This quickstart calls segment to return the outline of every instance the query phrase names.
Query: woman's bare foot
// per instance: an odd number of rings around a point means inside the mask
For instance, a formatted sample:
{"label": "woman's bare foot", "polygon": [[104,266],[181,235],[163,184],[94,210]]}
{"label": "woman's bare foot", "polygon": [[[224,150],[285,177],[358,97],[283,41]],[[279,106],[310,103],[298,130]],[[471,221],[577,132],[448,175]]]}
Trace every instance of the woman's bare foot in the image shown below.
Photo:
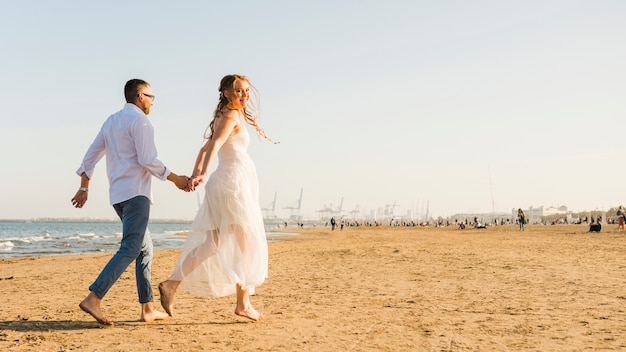
{"label": "woman's bare foot", "polygon": [[236,288],[237,302],[235,312],[235,314],[252,320],[257,321],[263,319],[263,315],[254,309],[250,302],[249,297],[249,289],[244,289],[237,283]]}
{"label": "woman's bare foot", "polygon": [[145,322],[149,322],[157,320],[161,320],[165,319],[169,317],[169,315],[165,313],[158,310],[154,309],[154,306],[152,302],[150,302],[142,304],[142,315],[141,313],[140,321]]}
{"label": "woman's bare foot", "polygon": [[101,299],[92,292],[78,305],[85,312],[89,314],[99,323],[103,325],[113,325],[113,322],[107,319],[103,314],[100,307]]}
{"label": "woman's bare foot", "polygon": [[244,308],[240,308],[238,305],[235,310],[235,314],[252,320],[254,321],[258,321],[263,319],[264,318],[263,314],[262,314],[257,311],[250,305],[247,306],[249,307]]}
{"label": "woman's bare foot", "polygon": [[163,308],[170,316],[173,316],[173,312],[174,296],[179,283],[179,281],[166,280],[160,283],[158,287],[160,294],[160,301]]}

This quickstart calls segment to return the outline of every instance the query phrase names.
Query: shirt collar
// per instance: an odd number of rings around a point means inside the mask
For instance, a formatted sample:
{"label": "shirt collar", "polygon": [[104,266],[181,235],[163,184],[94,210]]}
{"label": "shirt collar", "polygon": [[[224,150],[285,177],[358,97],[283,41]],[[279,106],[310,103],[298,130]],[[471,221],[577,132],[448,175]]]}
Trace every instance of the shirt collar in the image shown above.
{"label": "shirt collar", "polygon": [[139,107],[132,103],[126,103],[124,106],[123,110],[127,111],[129,110],[133,111],[137,113],[145,114]]}

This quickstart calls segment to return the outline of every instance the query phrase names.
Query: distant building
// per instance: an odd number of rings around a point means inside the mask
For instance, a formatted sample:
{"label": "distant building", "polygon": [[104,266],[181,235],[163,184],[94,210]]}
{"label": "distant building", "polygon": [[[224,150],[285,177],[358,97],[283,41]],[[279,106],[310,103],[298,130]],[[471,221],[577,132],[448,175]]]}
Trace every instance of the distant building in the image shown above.
{"label": "distant building", "polygon": [[[545,206],[536,207],[531,206],[527,209],[523,210],[529,220],[529,223],[534,223],[540,221],[545,217],[554,216],[560,214],[566,215],[569,209],[565,206],[555,207],[543,207]],[[513,219],[517,219],[517,215],[518,209],[513,207],[512,212]]]}

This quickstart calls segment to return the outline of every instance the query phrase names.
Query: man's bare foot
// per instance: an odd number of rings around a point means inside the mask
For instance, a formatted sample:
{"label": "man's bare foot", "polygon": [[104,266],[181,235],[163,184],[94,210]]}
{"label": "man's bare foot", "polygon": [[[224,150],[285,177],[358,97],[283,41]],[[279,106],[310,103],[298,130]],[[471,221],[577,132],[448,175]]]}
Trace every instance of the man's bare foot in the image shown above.
{"label": "man's bare foot", "polygon": [[140,321],[145,322],[149,322],[157,320],[161,320],[165,319],[169,317],[169,315],[165,313],[158,310],[154,309],[154,306],[152,302],[150,302],[142,304],[142,315],[141,313]]}
{"label": "man's bare foot", "polygon": [[174,296],[176,289],[170,280],[162,281],[158,286],[160,294],[160,301],[163,308],[170,316],[173,316],[173,312]]}
{"label": "man's bare foot", "polygon": [[107,319],[103,314],[101,310],[100,305],[101,299],[96,296],[92,291],[78,306],[85,312],[89,314],[99,323],[103,325],[113,325],[113,322]]}
{"label": "man's bare foot", "polygon": [[257,311],[250,305],[249,306],[245,308],[241,308],[241,310],[238,306],[235,310],[235,314],[252,320],[254,321],[258,321],[263,319],[264,318],[263,314],[262,314]]}

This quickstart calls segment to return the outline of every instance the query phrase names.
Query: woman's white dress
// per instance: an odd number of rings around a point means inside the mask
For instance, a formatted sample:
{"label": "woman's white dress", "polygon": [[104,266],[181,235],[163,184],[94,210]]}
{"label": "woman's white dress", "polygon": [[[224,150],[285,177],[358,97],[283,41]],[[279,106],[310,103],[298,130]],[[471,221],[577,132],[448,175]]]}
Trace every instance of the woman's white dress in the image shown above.
{"label": "woman's white dress", "polygon": [[218,166],[206,182],[204,199],[187,235],[181,254],[171,279],[182,280],[179,288],[196,293],[217,296],[223,296],[235,293],[237,283],[253,295],[255,288],[263,283],[268,273],[268,249],[262,214],[259,203],[259,188],[255,166],[247,153],[250,137],[243,120],[240,132],[229,137],[218,152]]}

